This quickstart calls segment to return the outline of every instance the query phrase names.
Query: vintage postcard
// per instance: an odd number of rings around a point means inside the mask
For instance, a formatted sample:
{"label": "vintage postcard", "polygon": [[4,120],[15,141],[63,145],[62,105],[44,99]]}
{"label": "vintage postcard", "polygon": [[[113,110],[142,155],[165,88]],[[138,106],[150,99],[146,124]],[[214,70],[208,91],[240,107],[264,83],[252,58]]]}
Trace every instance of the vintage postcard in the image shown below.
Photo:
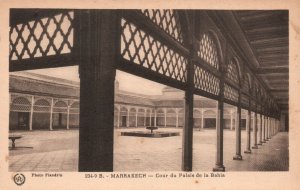
{"label": "vintage postcard", "polygon": [[295,0],[281,1],[247,1],[229,0],[195,1],[191,0],[149,1],[142,0],[108,1],[97,0],[71,1],[0,0],[0,62],[1,86],[0,103],[1,107],[0,150],[0,189],[192,189],[288,189],[295,190],[300,189],[299,170],[300,153],[297,149],[299,144],[299,96],[300,2]]}

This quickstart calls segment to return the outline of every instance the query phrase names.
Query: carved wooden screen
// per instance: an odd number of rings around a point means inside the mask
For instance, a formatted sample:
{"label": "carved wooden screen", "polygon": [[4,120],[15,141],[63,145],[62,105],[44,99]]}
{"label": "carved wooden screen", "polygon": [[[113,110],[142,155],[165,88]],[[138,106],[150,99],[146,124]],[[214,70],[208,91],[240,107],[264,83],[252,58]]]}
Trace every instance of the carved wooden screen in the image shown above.
{"label": "carved wooden screen", "polygon": [[[199,64],[195,64],[194,69],[195,70],[194,75],[194,80],[196,91],[197,93],[197,89],[205,92],[208,94],[215,95],[215,96],[219,95],[219,90],[220,92],[219,86],[220,80],[218,75],[217,75],[220,63],[218,51],[216,44],[216,43],[210,33],[205,33],[205,34],[201,36],[197,51],[197,54],[199,58],[198,60]],[[200,95],[205,95],[200,92],[199,96]],[[203,65],[207,65],[205,66],[203,68]]]}
{"label": "carved wooden screen", "polygon": [[226,81],[224,85],[224,97],[227,101],[228,99],[228,103],[234,104],[238,103],[239,93],[238,91],[240,87],[239,82],[239,74],[236,60],[235,59],[231,59],[227,66],[226,79]]}
{"label": "carved wooden screen", "polygon": [[50,113],[51,109],[51,105],[50,105],[49,101],[48,101],[44,99],[41,99],[37,100],[34,104],[34,108],[33,106],[34,112],[49,113]]}
{"label": "carved wooden screen", "polygon": [[[186,46],[187,29],[181,25],[184,18],[179,10],[122,10],[120,21],[120,31],[119,61],[116,68],[163,84],[184,90],[187,88],[187,65],[190,54],[189,47]],[[79,22],[76,17],[77,10],[52,9],[11,9],[10,16],[9,49],[10,71],[77,65],[76,54],[80,40],[78,37],[80,33]],[[220,55],[219,49],[214,37],[211,33],[204,33],[199,39],[197,38],[198,48],[196,53],[198,57],[194,62],[194,92],[199,95],[205,96],[210,98],[217,99],[220,91]],[[225,82],[224,91],[225,100],[234,105],[238,102],[239,78],[236,66],[230,62],[226,78],[229,82]]]}
{"label": "carved wooden screen", "polygon": [[76,64],[72,58],[72,53],[74,45],[73,41],[74,23],[74,11],[68,10],[59,10],[27,9],[24,10],[20,9],[12,9],[10,14],[11,20],[10,25],[9,40],[10,54],[9,52],[10,71],[23,70],[31,69],[52,67],[72,65]]}
{"label": "carved wooden screen", "polygon": [[219,69],[219,57],[216,44],[212,37],[210,33],[205,33],[200,40],[200,43],[199,48],[197,52],[198,56],[207,63],[214,67],[214,68]]}
{"label": "carved wooden screen", "polygon": [[31,104],[29,100],[27,98],[23,97],[16,97],[12,102],[10,106],[10,111],[17,112],[30,112],[31,110]]}
{"label": "carved wooden screen", "polygon": [[66,102],[62,101],[58,101],[54,104],[53,109],[53,113],[67,113],[68,111],[68,106]]}
{"label": "carved wooden screen", "polygon": [[261,114],[262,108],[261,104],[262,102],[261,88],[258,88],[256,102],[257,100],[257,107],[258,105],[257,109],[259,113],[260,112]]}
{"label": "carved wooden screen", "polygon": [[[176,11],[169,10],[143,10],[141,11],[124,11],[123,17],[121,20],[121,61],[118,65],[118,69],[147,78],[151,80],[182,89],[185,89],[185,84],[187,80],[187,54],[188,52],[182,44],[183,38],[182,40],[181,28]],[[176,44],[175,48],[172,44]]]}
{"label": "carved wooden screen", "polygon": [[79,114],[80,110],[80,105],[78,101],[73,102],[70,106],[70,114]]}
{"label": "carved wooden screen", "polygon": [[258,81],[253,80],[255,81],[252,81],[252,88],[250,94],[250,95],[252,99],[250,107],[252,111],[256,111],[257,96],[258,94],[257,95],[258,91],[258,88],[260,88],[257,82]]}
{"label": "carved wooden screen", "polygon": [[249,79],[247,74],[244,74],[243,77],[242,88],[241,99],[241,103],[244,108],[248,109],[249,107],[249,98],[250,86]]}
{"label": "carved wooden screen", "polygon": [[146,10],[142,10],[142,13],[151,20],[151,21],[157,25],[162,29],[176,40],[181,43],[183,43],[182,33],[180,24],[178,16],[173,10],[167,10],[149,9],[144,9]]}

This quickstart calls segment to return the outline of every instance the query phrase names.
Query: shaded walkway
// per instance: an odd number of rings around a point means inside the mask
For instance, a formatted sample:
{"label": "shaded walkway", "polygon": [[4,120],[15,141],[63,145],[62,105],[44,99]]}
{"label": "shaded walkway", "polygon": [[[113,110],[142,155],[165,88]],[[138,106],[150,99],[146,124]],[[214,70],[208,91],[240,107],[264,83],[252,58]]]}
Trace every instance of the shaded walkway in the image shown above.
{"label": "shaded walkway", "polygon": [[[32,146],[32,149],[23,149],[10,151],[9,166],[9,171],[78,171],[78,130],[63,131],[41,131],[23,132],[24,138],[18,142],[17,146],[21,144],[25,146]],[[125,130],[138,130],[136,129],[115,129],[114,171],[181,171],[182,136],[163,138],[152,138],[130,137],[119,136],[119,132]],[[283,132],[279,133],[266,143],[261,146],[257,150],[253,150],[252,154],[243,154],[243,161],[234,161],[232,158],[235,152],[235,131],[224,130],[224,163],[227,171],[287,171],[289,163],[288,150],[288,133]],[[215,163],[216,146],[215,142],[216,138],[216,134],[215,130],[205,130],[200,131],[194,131],[194,137],[193,171],[211,171]],[[242,130],[242,150],[245,150],[246,132]],[[159,129],[161,130],[182,131],[182,129],[169,128],[167,129]]]}
{"label": "shaded walkway", "polygon": [[235,171],[289,171],[289,152],[288,145],[289,147],[288,136],[288,132],[281,132],[276,135],[270,140],[266,143],[265,143],[256,150],[252,149],[252,154],[244,154],[243,159],[245,160],[238,162],[240,161],[228,163],[227,166],[228,170]]}

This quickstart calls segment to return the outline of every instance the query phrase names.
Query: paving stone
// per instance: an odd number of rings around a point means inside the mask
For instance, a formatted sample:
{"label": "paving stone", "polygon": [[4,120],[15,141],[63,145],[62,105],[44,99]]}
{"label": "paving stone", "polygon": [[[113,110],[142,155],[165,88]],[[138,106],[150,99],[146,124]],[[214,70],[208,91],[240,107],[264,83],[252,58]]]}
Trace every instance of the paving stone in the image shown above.
{"label": "paving stone", "polygon": [[[64,130],[60,131],[44,131],[18,132],[24,137],[17,142],[17,146],[31,147],[33,148],[23,148],[21,147],[16,150],[10,150],[9,167],[9,171],[78,171],[78,130]],[[114,171],[181,171],[182,144],[182,136],[159,138],[131,137],[127,136],[120,136],[120,131],[133,131],[138,129],[130,128],[132,129],[116,129],[114,140]],[[238,161],[232,160],[235,153],[235,131],[224,130],[224,164],[227,171],[288,171],[289,165],[288,138],[288,133],[279,133],[266,143],[261,146],[257,150],[252,149],[252,154],[246,154],[243,153],[246,148],[246,132],[242,131],[242,151],[243,161]],[[195,130],[193,138],[193,171],[211,171],[215,164],[216,146],[216,130]],[[183,129],[167,128],[158,130],[165,131],[171,131],[182,132]],[[251,138],[253,145],[253,132]],[[146,130],[140,128],[137,130]]]}

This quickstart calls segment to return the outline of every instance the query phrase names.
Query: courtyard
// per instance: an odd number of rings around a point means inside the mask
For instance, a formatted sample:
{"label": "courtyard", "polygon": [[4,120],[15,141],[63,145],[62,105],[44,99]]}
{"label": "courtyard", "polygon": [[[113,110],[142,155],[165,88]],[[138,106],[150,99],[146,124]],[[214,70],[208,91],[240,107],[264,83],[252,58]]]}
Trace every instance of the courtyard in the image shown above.
{"label": "courtyard", "polygon": [[[15,131],[10,133],[22,135],[22,138],[16,141],[16,150],[9,150],[9,171],[60,171],[71,172],[78,171],[78,156],[79,132],[76,128],[71,130],[57,130],[49,131],[45,130],[25,131]],[[144,131],[144,128],[123,128],[115,129],[114,142],[114,171],[123,171],[127,172],[136,171],[181,171],[182,143],[182,129],[178,128],[160,128],[159,131],[165,131],[180,132],[180,136],[160,138],[153,138],[122,136],[120,135],[122,131]],[[269,142],[265,143],[256,150],[252,149],[252,154],[242,154],[244,160],[240,161],[235,161],[232,159],[235,153],[235,130],[224,130],[224,164],[227,171],[288,171],[289,166],[288,149],[288,132],[281,132],[274,136]],[[200,131],[194,128],[193,139],[193,171],[211,171],[215,164],[216,146],[216,131],[213,129],[203,129]],[[245,149],[246,145],[246,131],[242,129],[242,153]],[[253,133],[251,133],[252,137],[251,145],[253,141]],[[11,141],[9,146],[11,147]]]}

